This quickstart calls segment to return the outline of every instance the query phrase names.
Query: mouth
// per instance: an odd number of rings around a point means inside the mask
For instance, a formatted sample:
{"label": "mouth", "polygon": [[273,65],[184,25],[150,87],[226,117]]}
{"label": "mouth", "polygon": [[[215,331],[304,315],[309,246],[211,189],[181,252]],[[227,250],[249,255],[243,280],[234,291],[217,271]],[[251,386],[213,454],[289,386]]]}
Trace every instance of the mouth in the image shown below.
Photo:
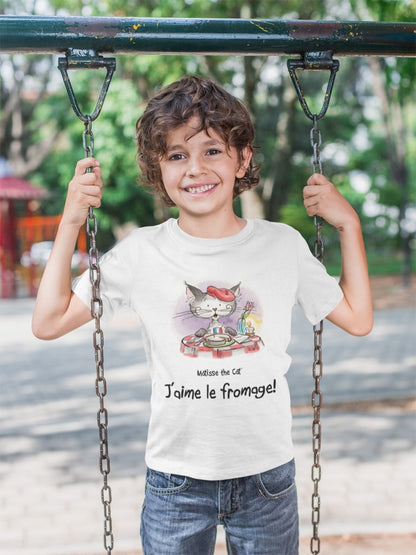
{"label": "mouth", "polygon": [[205,185],[193,186],[185,187],[185,191],[192,194],[199,194],[204,193],[213,189],[218,185],[216,184],[203,184]]}

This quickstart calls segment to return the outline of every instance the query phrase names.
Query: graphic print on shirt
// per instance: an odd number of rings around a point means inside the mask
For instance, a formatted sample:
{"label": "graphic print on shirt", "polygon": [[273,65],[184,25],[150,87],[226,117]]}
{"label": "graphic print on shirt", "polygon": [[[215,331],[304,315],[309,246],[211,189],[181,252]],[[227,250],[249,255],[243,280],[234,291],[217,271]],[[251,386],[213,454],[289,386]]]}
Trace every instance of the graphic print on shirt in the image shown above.
{"label": "graphic print on shirt", "polygon": [[190,357],[209,356],[216,358],[224,358],[239,354],[255,353],[261,349],[263,342],[259,334],[261,326],[261,312],[254,295],[244,288],[239,283],[229,288],[225,287],[220,287],[218,283],[198,287],[187,282],[185,286],[186,296],[175,316],[184,335],[181,339],[180,349],[183,354]]}

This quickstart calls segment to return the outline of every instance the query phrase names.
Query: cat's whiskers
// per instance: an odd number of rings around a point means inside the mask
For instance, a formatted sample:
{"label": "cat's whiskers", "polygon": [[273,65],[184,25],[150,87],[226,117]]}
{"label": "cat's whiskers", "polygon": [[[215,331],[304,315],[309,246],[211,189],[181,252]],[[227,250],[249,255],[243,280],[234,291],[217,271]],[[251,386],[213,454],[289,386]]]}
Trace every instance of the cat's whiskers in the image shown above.
{"label": "cat's whiskers", "polygon": [[181,318],[186,319],[193,318],[196,316],[188,311],[182,311],[184,312],[179,312],[174,315],[173,318],[176,319]]}

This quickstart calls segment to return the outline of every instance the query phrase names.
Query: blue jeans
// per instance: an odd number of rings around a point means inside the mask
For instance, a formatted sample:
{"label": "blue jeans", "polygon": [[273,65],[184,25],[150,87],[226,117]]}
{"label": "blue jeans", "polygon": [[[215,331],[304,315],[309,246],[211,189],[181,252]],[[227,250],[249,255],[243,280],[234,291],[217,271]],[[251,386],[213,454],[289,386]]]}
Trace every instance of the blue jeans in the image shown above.
{"label": "blue jeans", "polygon": [[141,531],[143,551],[145,555],[210,555],[214,553],[217,529],[217,525],[222,524],[225,528],[228,553],[234,555],[297,555],[299,538],[298,527],[297,493],[294,479],[295,475],[295,465],[293,461],[261,474],[242,478],[219,481],[204,481],[177,475],[167,474],[148,469],[146,480],[146,491],[142,514]]}

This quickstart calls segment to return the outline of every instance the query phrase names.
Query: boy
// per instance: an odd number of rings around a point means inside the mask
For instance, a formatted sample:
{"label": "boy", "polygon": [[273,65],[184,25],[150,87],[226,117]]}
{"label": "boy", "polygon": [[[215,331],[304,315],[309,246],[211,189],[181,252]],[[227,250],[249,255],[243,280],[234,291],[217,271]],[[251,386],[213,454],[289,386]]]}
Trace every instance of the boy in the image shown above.
{"label": "boy", "polygon": [[[180,217],[156,226],[137,230],[101,258],[101,292],[106,316],[123,304],[132,307],[141,319],[152,380],[151,414],[146,452],[147,474],[141,533],[145,555],[200,555],[214,553],[217,524],[224,524],[229,553],[295,555],[298,551],[298,523],[289,395],[285,375],[291,361],[286,351],[289,340],[292,305],[299,303],[313,325],[325,317],[351,334],[364,335],[372,329],[372,307],[366,260],[359,219],[354,210],[323,175],[313,174],[304,190],[304,204],[309,215],[319,215],[341,232],[342,273],[339,285],[312,255],[298,232],[283,224],[240,219],[233,211],[233,198],[258,182],[258,168],[252,163],[254,128],[245,106],[215,83],[190,75],[161,90],[151,101],[137,125],[139,163],[145,180],[170,206],[177,205]],[[90,320],[90,286],[87,273],[70,289],[70,261],[80,226],[84,224],[90,206],[99,207],[102,187],[99,163],[90,158],[79,161],[69,188],[63,215],[52,253],[40,285],[33,318],[34,335],[45,340],[59,337]],[[84,173],[89,166],[94,166],[94,173]]]}

